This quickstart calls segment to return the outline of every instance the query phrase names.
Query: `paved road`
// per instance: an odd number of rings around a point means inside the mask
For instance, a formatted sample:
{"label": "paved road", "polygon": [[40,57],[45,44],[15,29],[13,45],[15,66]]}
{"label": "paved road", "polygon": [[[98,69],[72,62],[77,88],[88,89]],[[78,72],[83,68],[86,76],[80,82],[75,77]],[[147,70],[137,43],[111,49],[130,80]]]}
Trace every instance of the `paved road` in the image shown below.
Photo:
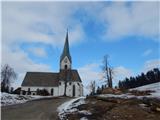
{"label": "paved road", "polygon": [[1,110],[1,119],[4,120],[57,120],[58,118],[57,114],[58,114],[56,110],[58,109],[56,108],[64,102],[69,100],[71,98],[49,98],[51,99],[47,99],[32,101],[22,104],[15,105],[2,107]]}

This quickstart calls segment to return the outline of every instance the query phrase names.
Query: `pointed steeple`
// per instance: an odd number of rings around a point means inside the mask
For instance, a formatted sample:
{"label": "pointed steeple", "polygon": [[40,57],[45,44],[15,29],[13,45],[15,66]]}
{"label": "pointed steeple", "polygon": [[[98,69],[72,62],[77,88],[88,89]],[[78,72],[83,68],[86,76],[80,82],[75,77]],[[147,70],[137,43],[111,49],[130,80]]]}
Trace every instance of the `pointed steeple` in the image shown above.
{"label": "pointed steeple", "polygon": [[63,50],[63,52],[60,58],[60,63],[65,57],[66,55],[71,63],[72,62],[71,59],[71,58],[69,50],[69,46],[68,37],[68,28],[67,31],[64,47]]}

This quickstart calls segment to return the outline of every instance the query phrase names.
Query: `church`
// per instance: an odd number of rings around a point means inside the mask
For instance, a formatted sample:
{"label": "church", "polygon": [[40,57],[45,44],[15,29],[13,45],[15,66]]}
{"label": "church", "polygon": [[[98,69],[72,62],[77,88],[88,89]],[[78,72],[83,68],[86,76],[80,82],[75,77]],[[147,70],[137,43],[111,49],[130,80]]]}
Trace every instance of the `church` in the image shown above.
{"label": "church", "polygon": [[41,90],[45,90],[44,89],[48,91],[49,95],[56,96],[62,96],[64,95],[72,97],[78,97],[83,95],[83,87],[81,79],[77,70],[76,69],[72,69],[72,60],[69,49],[68,32],[67,30],[64,47],[62,54],[60,58],[60,69],[58,73],[46,72],[27,72],[22,83],[21,88],[21,95],[37,95],[37,91]]}

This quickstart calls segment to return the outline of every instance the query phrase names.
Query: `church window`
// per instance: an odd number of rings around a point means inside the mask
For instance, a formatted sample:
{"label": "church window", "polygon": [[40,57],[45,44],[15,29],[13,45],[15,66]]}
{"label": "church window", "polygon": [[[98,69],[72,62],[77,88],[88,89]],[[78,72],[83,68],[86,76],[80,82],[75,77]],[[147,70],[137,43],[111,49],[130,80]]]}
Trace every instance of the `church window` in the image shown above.
{"label": "church window", "polygon": [[51,90],[51,95],[53,95],[54,91],[53,87]]}

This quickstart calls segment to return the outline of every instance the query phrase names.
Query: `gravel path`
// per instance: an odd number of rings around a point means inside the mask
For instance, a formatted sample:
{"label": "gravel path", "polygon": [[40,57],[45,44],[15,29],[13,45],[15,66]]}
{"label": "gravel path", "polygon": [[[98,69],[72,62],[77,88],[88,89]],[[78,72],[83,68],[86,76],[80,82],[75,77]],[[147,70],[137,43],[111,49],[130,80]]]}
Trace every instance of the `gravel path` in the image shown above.
{"label": "gravel path", "polygon": [[57,120],[58,118],[57,114],[58,114],[56,110],[57,110],[57,107],[66,101],[67,101],[71,98],[47,98],[49,99],[44,99],[33,101],[28,102],[23,104],[14,105],[10,106],[5,106],[1,108],[1,119],[4,120]]}

